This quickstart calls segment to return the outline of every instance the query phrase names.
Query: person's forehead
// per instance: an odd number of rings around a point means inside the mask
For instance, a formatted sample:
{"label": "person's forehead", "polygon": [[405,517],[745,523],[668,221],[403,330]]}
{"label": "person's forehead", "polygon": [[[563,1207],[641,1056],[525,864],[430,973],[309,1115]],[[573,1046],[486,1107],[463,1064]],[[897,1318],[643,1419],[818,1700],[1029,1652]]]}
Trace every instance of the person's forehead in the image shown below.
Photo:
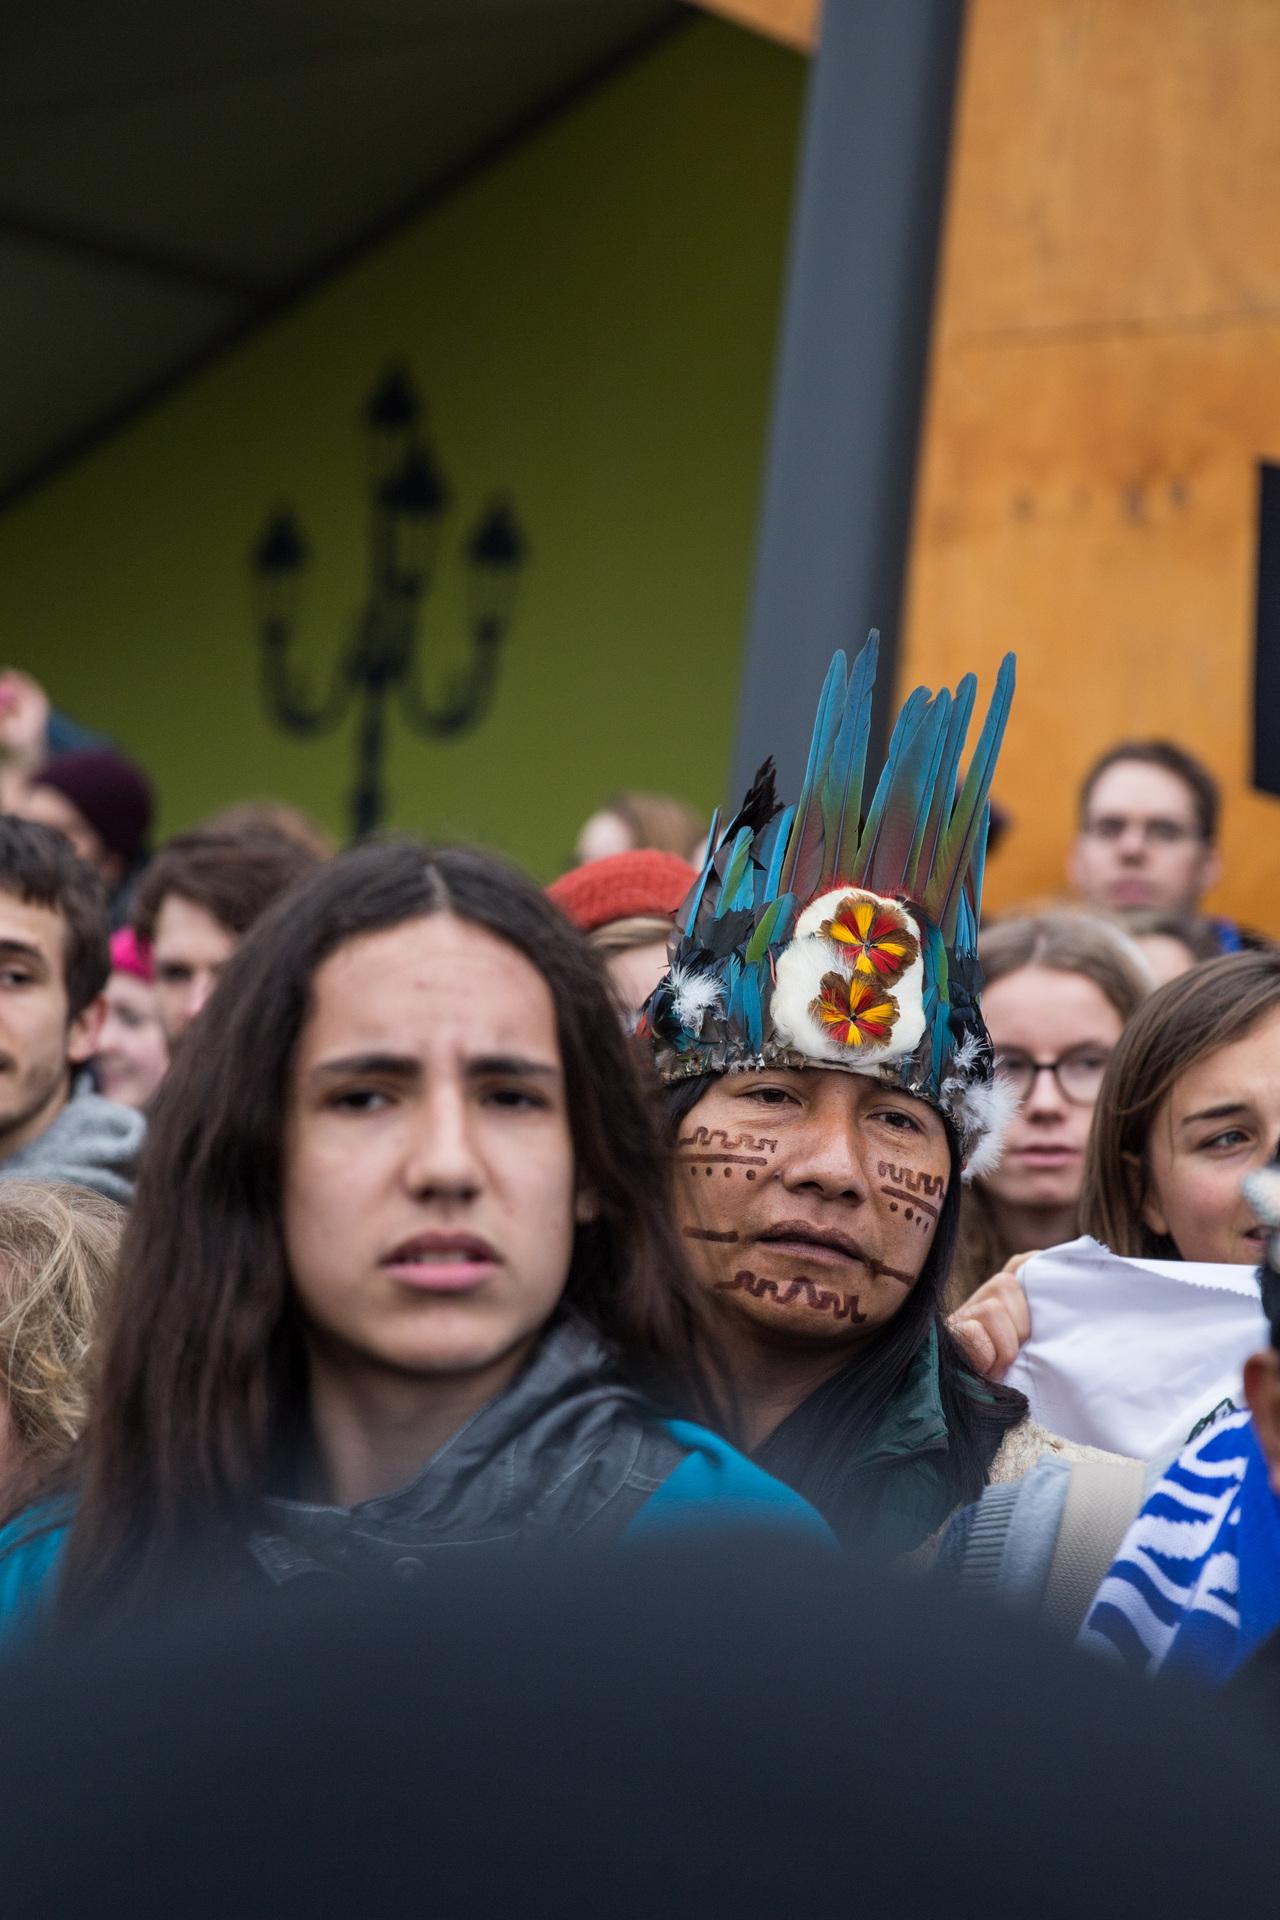
{"label": "person's forehead", "polygon": [[343,1048],[456,1056],[499,1053],[559,1060],[556,1012],[549,985],[531,961],[514,947],[483,929],[447,914],[434,914],[348,941],[322,962],[312,982],[311,1013],[303,1045],[307,1055]]}
{"label": "person's forehead", "polygon": [[53,906],[23,900],[19,895],[0,890],[0,942],[13,942],[35,946],[56,968],[60,968],[65,949],[66,921],[60,910]]}
{"label": "person's forehead", "polygon": [[1108,767],[1096,781],[1089,797],[1088,809],[1091,815],[1133,815],[1139,817],[1161,817],[1194,823],[1196,816],[1195,796],[1185,781],[1166,768],[1139,761],[1125,760]]}
{"label": "person's forehead", "polygon": [[105,991],[110,1002],[149,1010],[152,1005],[154,990],[150,984],[131,972],[115,969],[110,973]]}
{"label": "person's forehead", "polygon": [[1265,1113],[1280,1113],[1280,1006],[1269,1011],[1240,1038],[1192,1063],[1179,1077],[1172,1090],[1171,1104],[1175,1120],[1181,1115],[1234,1100]]}
{"label": "person's forehead", "polygon": [[204,906],[176,892],[165,894],[156,915],[153,946],[156,952],[172,957],[179,954],[222,959],[237,945],[238,936],[223,924]]}
{"label": "person's forehead", "polygon": [[1010,1036],[1016,1033],[1018,1045],[1029,1035],[1037,1042],[1047,1033],[1093,1032],[1098,1026],[1118,1032],[1122,1020],[1100,987],[1089,977],[1073,970],[1027,965],[986,983],[983,992],[983,1016],[995,1044],[1010,1044]]}

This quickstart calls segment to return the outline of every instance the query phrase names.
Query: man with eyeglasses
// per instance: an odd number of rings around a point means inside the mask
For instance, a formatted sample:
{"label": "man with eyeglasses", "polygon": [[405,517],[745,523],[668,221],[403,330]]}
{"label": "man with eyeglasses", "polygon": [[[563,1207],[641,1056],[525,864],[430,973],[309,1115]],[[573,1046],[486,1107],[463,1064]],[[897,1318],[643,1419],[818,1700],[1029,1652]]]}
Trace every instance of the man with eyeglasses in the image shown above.
{"label": "man with eyeglasses", "polygon": [[[1154,740],[1122,742],[1108,750],[1091,768],[1081,787],[1078,833],[1068,861],[1071,884],[1090,906],[1112,915],[1154,910],[1192,922],[1199,918],[1201,897],[1217,883],[1222,869],[1217,844],[1219,793],[1214,776],[1195,757],[1170,741]],[[1225,919],[1210,922],[1225,953],[1260,942]]]}

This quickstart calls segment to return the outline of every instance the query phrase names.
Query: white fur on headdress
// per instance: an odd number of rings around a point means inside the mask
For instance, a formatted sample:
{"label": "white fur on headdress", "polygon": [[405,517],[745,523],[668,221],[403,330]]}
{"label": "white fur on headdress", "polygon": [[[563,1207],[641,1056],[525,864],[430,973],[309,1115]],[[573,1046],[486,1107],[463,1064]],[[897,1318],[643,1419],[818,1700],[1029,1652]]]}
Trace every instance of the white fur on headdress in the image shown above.
{"label": "white fur on headdress", "polygon": [[[941,1104],[959,1136],[964,1154],[963,1179],[967,1182],[986,1176],[999,1165],[1005,1132],[1018,1107],[1019,1097],[1009,1082],[998,1074],[992,1079],[963,1079],[951,1072],[943,1082],[940,1093]],[[957,1062],[965,1047],[963,1042],[955,1057]]]}
{"label": "white fur on headdress", "polygon": [[953,1053],[948,1074],[949,1079],[967,1080],[972,1077],[979,1067],[983,1050],[982,1042],[977,1032],[970,1029]]}
{"label": "white fur on headdress", "polygon": [[[846,887],[826,893],[810,903],[798,920],[795,936],[776,960],[776,984],[769,1007],[774,1027],[784,1045],[822,1065],[837,1065],[852,1071],[873,1072],[913,1054],[925,1031],[923,958],[921,953],[896,980],[878,984],[873,976],[856,974],[841,945],[820,933],[822,924],[836,917],[842,904],[852,896],[872,899],[903,921],[921,949],[920,929],[901,903]],[[855,1048],[840,1043],[814,1016],[811,1005],[819,998],[823,976],[835,972],[843,977],[881,985],[898,1007],[897,1019],[885,1042],[868,1041]]]}
{"label": "white fur on headdress", "polygon": [[720,1006],[722,999],[721,985],[714,976],[676,963],[668,970],[674,1015],[684,1030],[694,1035],[700,1034],[707,1014]]}

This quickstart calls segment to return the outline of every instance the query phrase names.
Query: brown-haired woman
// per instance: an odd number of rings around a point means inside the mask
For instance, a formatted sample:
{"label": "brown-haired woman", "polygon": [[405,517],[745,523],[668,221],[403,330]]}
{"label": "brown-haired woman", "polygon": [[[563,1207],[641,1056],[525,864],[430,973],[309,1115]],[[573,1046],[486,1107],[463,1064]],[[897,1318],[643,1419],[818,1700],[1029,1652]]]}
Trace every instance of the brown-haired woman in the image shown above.
{"label": "brown-haired woman", "polygon": [[[1099,1093],[1084,1166],[1078,1225],[1120,1256],[1255,1265],[1263,1256],[1267,1235],[1241,1193],[1244,1176],[1274,1159],[1280,1149],[1280,950],[1260,949],[1229,955],[1196,967],[1153,992],[1125,1029],[1111,1057]],[[1001,1275],[968,1303],[952,1321],[982,1371],[1000,1378],[1029,1332],[1025,1296],[1015,1276]]]}
{"label": "brown-haired woman", "polygon": [[982,934],[979,950],[984,979],[983,1010],[1001,1074],[1019,1095],[1019,1107],[1006,1132],[999,1166],[967,1187],[962,1200],[959,1249],[949,1297],[957,1306],[1015,1257],[1077,1237],[1080,1188],[1090,1124],[1108,1062],[1124,1028],[1150,991],[1150,977],[1132,943],[1112,925],[1081,913],[1049,912],[1006,919]]}
{"label": "brown-haired woman", "polygon": [[[673,1522],[775,1519],[790,1530],[818,1527],[805,1505],[708,1432],[664,1417],[645,1395],[696,1379],[696,1305],[665,1204],[662,1156],[601,971],[582,938],[531,882],[485,855],[406,845],[368,846],[323,865],[258,920],[225,969],[201,1023],[200,1044],[184,1048],[163,1088],[103,1332],[100,1386],[56,1584],[64,1608],[131,1597],[186,1568],[278,1583],[305,1571],[414,1577],[438,1548],[564,1537],[607,1539]],[[0,1584],[8,1551],[13,1614],[29,1616],[49,1603],[49,1579],[22,1580],[23,1555],[48,1514],[19,1517],[0,1541]]]}
{"label": "brown-haired woman", "polygon": [[1171,981],[1152,995],[1118,1044],[1103,1084],[1086,1162],[1081,1202],[1081,1227],[1122,1256],[1255,1265],[1261,1259],[1267,1236],[1241,1195],[1243,1176],[1275,1159],[1280,1141],[1280,950],[1248,950],[1203,964]]}
{"label": "brown-haired woman", "polygon": [[14,1180],[0,1182],[0,1507],[14,1507],[40,1485],[69,1453],[88,1418],[90,1349],[98,1310],[114,1271],[125,1214],[116,1203],[88,1189],[64,1184]]}

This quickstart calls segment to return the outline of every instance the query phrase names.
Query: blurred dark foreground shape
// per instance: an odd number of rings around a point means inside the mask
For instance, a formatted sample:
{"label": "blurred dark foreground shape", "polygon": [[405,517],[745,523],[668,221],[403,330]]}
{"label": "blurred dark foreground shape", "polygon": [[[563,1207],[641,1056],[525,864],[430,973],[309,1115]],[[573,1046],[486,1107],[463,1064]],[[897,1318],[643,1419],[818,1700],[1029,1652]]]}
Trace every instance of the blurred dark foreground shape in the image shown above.
{"label": "blurred dark foreground shape", "polygon": [[33,1916],[225,1917],[540,1916],[908,1916],[1182,1916],[1275,1911],[1275,1748],[1232,1708],[1159,1697],[996,1621],[973,1622],[913,1591],[863,1590],[838,1556],[693,1545],[659,1554],[433,1562],[421,1581],[390,1597],[304,1580],[250,1610],[228,1599],[114,1627],[33,1655],[0,1678],[0,1783],[5,1911]]}

